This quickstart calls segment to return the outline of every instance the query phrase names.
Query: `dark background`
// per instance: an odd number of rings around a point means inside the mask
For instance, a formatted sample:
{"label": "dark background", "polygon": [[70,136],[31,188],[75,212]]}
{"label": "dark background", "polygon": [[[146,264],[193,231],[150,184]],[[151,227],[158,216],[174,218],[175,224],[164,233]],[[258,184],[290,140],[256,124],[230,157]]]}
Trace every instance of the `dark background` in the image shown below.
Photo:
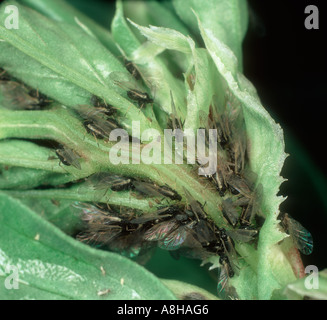
{"label": "dark background", "polygon": [[[282,204],[282,210],[287,212],[299,221],[312,233],[314,241],[314,250],[313,254],[303,259],[305,264],[315,264],[320,269],[327,267],[327,234],[326,230],[327,224],[326,143],[325,139],[327,126],[326,112],[327,104],[327,49],[326,45],[327,35],[326,31],[327,14],[326,1],[315,1],[293,0],[276,1],[248,0],[251,10],[250,28],[243,44],[244,54],[244,74],[253,82],[264,105],[276,121],[280,123],[284,131],[286,143],[286,152],[290,154],[282,171],[282,175],[289,180],[281,186],[281,195],[287,195],[288,199]],[[307,5],[316,5],[319,10],[319,30],[307,30],[304,25],[304,21],[307,16],[304,12]]]}

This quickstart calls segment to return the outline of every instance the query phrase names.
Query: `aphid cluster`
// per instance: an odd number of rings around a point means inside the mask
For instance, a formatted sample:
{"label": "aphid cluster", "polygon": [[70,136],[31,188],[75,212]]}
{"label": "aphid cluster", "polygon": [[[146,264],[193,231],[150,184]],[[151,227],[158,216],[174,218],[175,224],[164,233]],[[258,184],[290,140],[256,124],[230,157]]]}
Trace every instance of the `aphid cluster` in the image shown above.
{"label": "aphid cluster", "polygon": [[[264,218],[260,208],[262,186],[256,182],[256,176],[248,169],[246,129],[241,107],[229,93],[221,107],[212,102],[209,113],[201,116],[201,124],[206,130],[217,129],[217,168],[213,174],[205,176],[204,184],[208,184],[217,191],[217,195],[220,199],[217,211],[221,212],[226,224],[218,227],[205,211],[205,205],[197,201],[185,187],[183,197],[187,200],[182,203],[182,196],[165,184],[161,185],[152,182],[105,172],[96,173],[86,179],[86,184],[98,194],[93,203],[78,203],[74,205],[82,214],[82,219],[85,223],[85,228],[77,235],[77,239],[92,245],[121,253],[129,257],[141,256],[153,248],[158,247],[170,251],[175,258],[182,256],[204,260],[214,256],[219,257],[218,291],[221,296],[229,298],[236,295],[234,288],[229,285],[229,279],[239,272],[239,257],[235,249],[235,243],[255,242]],[[86,131],[97,139],[107,139],[113,129],[119,128],[116,115],[117,110],[99,97],[93,95],[90,100],[90,105],[80,105],[73,108],[75,114],[81,121]],[[2,105],[15,110],[38,110],[50,104],[48,98],[36,90],[29,88],[9,76],[6,71],[0,68],[0,93],[3,97]],[[113,72],[110,76],[113,83],[126,91],[126,96],[141,108],[154,101],[140,84],[141,74],[132,62],[124,60],[128,73]],[[141,213],[131,209],[106,205],[101,202],[109,189],[113,191],[130,191],[140,197],[147,198],[156,198],[158,206],[148,213]],[[300,224],[285,213],[280,217],[282,229],[291,236],[296,247],[304,254],[311,254],[313,245],[310,233]],[[56,143],[55,154],[63,165],[81,170],[80,155],[69,147]],[[168,124],[174,129],[183,129],[183,124],[177,113],[172,92],[171,94],[172,113]],[[202,161],[198,158],[198,170],[203,169]],[[209,148],[209,142],[207,138],[205,147]]]}
{"label": "aphid cluster", "polygon": [[[206,260],[213,256],[219,256],[218,292],[222,298],[236,297],[235,289],[229,285],[229,279],[239,272],[239,263],[240,259],[235,249],[235,243],[242,243],[255,242],[264,217],[260,209],[262,186],[256,183],[256,177],[247,167],[247,144],[244,121],[241,106],[236,104],[228,94],[224,107],[220,111],[213,103],[210,109],[210,113],[206,118],[205,129],[217,129],[218,136],[217,171],[213,174],[204,177],[217,191],[217,196],[221,198],[220,204],[217,210],[221,212],[226,222],[226,227],[220,227],[215,224],[205,211],[204,206],[195,199],[188,190],[184,188],[186,203],[181,203],[182,198],[178,193],[167,186],[160,186],[154,183],[107,173],[98,173],[90,177],[88,181],[95,190],[102,190],[102,195],[98,200],[110,189],[114,191],[130,190],[145,197],[168,198],[167,205],[158,206],[155,212],[139,214],[123,209],[123,214],[99,204],[78,204],[83,213],[83,220],[87,222],[85,229],[78,236],[79,240],[120,252],[132,257],[139,255],[154,247],[158,247],[170,251],[173,256],[177,258],[181,255],[191,258]],[[308,254],[312,251],[312,242],[311,235],[296,221],[285,215],[281,224],[285,231],[291,235],[296,245],[303,253]],[[182,122],[178,119],[172,95],[173,112],[171,122],[173,128],[182,128]],[[175,204],[168,203],[175,200]]]}
{"label": "aphid cluster", "polygon": [[181,255],[194,258],[204,259],[216,254],[221,254],[223,258],[226,256],[234,257],[235,253],[232,245],[233,241],[227,233],[225,229],[216,227],[214,223],[209,219],[198,202],[193,199],[191,204],[184,206],[178,205],[158,206],[155,212],[141,215],[131,210],[125,209],[113,209],[102,204],[77,203],[75,206],[83,211],[83,219],[87,224],[85,229],[76,237],[80,240],[98,246],[105,247],[111,250],[122,252],[128,256],[133,257],[146,250],[155,246],[171,251],[175,252],[174,256]]}
{"label": "aphid cluster", "polygon": [[[212,175],[206,176],[216,188],[221,198],[221,202],[220,209],[225,219],[232,228],[224,233],[231,238],[236,242],[246,242],[253,241],[258,233],[264,219],[260,206],[263,191],[261,184],[256,183],[256,177],[254,173],[250,171],[246,165],[248,161],[247,156],[247,142],[245,126],[242,112],[242,108],[229,93],[226,96],[224,107],[220,109],[213,104],[210,109],[210,113],[205,124],[206,129],[216,129],[218,141],[217,162],[217,171]],[[309,232],[296,221],[285,214],[281,220],[281,226],[286,233],[290,234],[296,247],[304,254],[310,254],[312,250],[312,238]],[[224,289],[227,281],[221,279],[230,277],[237,272],[236,264],[233,263],[229,255],[220,255],[221,270],[218,285],[220,292]],[[231,249],[233,244],[229,243]],[[229,287],[226,291],[232,290]]]}

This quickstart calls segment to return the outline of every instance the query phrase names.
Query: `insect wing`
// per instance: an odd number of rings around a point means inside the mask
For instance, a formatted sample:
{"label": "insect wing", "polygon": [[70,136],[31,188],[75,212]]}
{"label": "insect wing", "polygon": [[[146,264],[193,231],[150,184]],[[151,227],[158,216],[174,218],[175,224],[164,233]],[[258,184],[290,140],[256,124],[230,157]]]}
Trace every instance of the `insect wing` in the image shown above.
{"label": "insect wing", "polygon": [[143,240],[141,234],[138,232],[135,232],[131,233],[122,233],[107,244],[108,249],[112,250],[130,258],[131,258],[135,257],[139,255],[142,249],[143,245]]}
{"label": "insect wing", "polygon": [[220,296],[221,296],[224,291],[224,290],[226,287],[229,279],[228,266],[225,264],[223,264],[218,270],[218,276],[217,291]]}
{"label": "insect wing", "polygon": [[227,221],[234,227],[235,227],[238,222],[239,218],[239,214],[233,204],[233,203],[232,199],[229,198],[222,201],[222,212]]}
{"label": "insect wing", "polygon": [[93,223],[94,222],[105,224],[116,223],[121,222],[122,219],[114,215],[116,214],[107,210],[105,210],[102,208],[98,206],[93,205],[89,203],[76,202],[73,206],[73,207],[78,209],[82,211],[82,220]]}
{"label": "insect wing", "polygon": [[311,254],[313,250],[313,241],[311,233],[302,226],[299,222],[292,218],[287,214],[285,214],[285,218],[283,219],[287,219],[287,223],[288,231],[292,238],[296,247],[304,254],[307,255]]}
{"label": "insect wing", "polygon": [[3,99],[2,104],[9,109],[18,110],[33,109],[33,105],[37,105],[37,99],[30,96],[27,90],[24,86],[17,82],[11,81],[0,81],[0,92],[2,93]]}
{"label": "insect wing", "polygon": [[172,91],[170,89],[171,103],[171,107],[172,113],[170,115],[171,124],[173,129],[182,129],[183,127],[182,123],[179,117],[178,116],[176,108],[173,97]]}
{"label": "insect wing", "polygon": [[239,272],[240,268],[238,262],[238,257],[233,244],[231,237],[228,236],[225,230],[221,231],[224,235],[222,239],[223,246],[224,248],[224,252],[228,260],[229,264],[230,267],[231,265],[232,270],[235,274],[239,274]]}
{"label": "insect wing", "polygon": [[193,231],[194,238],[197,239],[197,240],[201,245],[206,246],[210,244],[210,242],[214,241],[216,239],[213,231],[209,226],[206,220],[200,219],[194,226],[192,231]]}
{"label": "insect wing", "polygon": [[82,242],[84,242],[90,245],[94,245],[102,247],[102,246],[106,246],[121,233],[122,229],[120,226],[114,225],[93,224],[88,226],[88,229],[82,232],[77,235],[77,239]]}
{"label": "insect wing", "polygon": [[162,195],[156,188],[155,189],[153,184],[141,181],[135,181],[134,180],[133,185],[136,191],[140,192],[141,194],[146,195],[152,197],[162,197]]}
{"label": "insect wing", "polygon": [[194,199],[187,189],[186,189],[183,187],[185,195],[190,206],[192,211],[197,218],[198,222],[200,217],[205,219],[207,216],[205,212],[202,208],[202,206],[198,201]]}
{"label": "insect wing", "polygon": [[132,75],[126,72],[111,72],[109,76],[110,80],[117,86],[118,86],[124,90],[129,91],[134,91],[134,90],[143,92],[144,90]]}
{"label": "insect wing", "polygon": [[147,241],[160,241],[164,239],[167,235],[177,228],[178,228],[179,224],[173,220],[171,220],[167,222],[162,222],[155,225],[146,231],[144,235],[144,239]]}
{"label": "insect wing", "polygon": [[162,241],[159,241],[159,247],[163,249],[170,250],[177,250],[182,245],[185,240],[187,236],[187,233],[186,226],[181,226],[171,232],[166,236],[164,238]]}
{"label": "insect wing", "polygon": [[124,59],[124,61],[125,67],[130,74],[137,80],[141,79],[141,75],[139,71],[133,62],[130,61],[126,59]]}
{"label": "insect wing", "polygon": [[239,229],[235,230],[232,230],[226,231],[226,234],[230,237],[235,241],[237,242],[246,243],[254,240],[258,233],[258,231],[254,229]]}
{"label": "insect wing", "polygon": [[180,195],[175,191],[168,187],[169,186],[163,185],[165,186],[155,186],[155,187],[159,192],[160,193],[164,196],[168,197],[173,200],[176,200],[180,201],[182,199]]}
{"label": "insect wing", "polygon": [[105,172],[102,172],[94,174],[88,178],[88,182],[90,186],[91,187],[96,190],[103,190],[107,191],[110,187],[113,191],[119,191],[126,190],[130,187],[132,180],[133,179],[123,177],[121,176],[115,175]]}
{"label": "insect wing", "polygon": [[69,166],[72,165],[77,169],[81,170],[81,166],[79,160],[80,156],[79,156],[72,150],[64,146],[63,147],[56,150],[56,152],[60,159],[64,164]]}

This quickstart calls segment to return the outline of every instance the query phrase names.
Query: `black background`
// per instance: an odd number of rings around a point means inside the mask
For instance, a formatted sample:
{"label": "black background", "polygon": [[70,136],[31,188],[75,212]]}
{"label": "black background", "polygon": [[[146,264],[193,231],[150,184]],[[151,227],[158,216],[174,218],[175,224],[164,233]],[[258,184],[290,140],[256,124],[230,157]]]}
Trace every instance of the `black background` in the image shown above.
{"label": "black background", "polygon": [[[281,195],[287,195],[288,199],[282,204],[282,210],[288,212],[305,226],[312,233],[314,241],[314,251],[312,255],[304,258],[304,264],[316,264],[320,269],[327,266],[327,243],[326,239],[327,213],[326,202],[327,198],[326,179],[327,174],[326,155],[327,147],[325,138],[327,126],[326,110],[327,106],[327,59],[326,34],[327,10],[325,1],[315,1],[293,0],[275,1],[249,0],[251,15],[249,30],[244,42],[244,73],[256,87],[263,104],[276,121],[280,123],[284,131],[286,143],[286,152],[290,154],[282,171],[282,175],[289,180],[281,186]],[[307,30],[304,25],[305,18],[309,15],[304,12],[307,5],[316,5],[319,10],[319,30]]]}

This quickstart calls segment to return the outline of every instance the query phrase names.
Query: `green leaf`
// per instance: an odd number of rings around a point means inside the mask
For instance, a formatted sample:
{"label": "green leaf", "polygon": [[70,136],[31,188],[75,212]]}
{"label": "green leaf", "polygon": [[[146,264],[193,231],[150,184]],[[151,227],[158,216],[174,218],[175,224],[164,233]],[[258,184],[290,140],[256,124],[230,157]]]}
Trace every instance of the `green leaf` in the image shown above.
{"label": "green leaf", "polygon": [[[140,266],[128,259],[116,254],[93,249],[80,243],[66,235],[19,202],[3,194],[0,194],[0,234],[7,236],[0,238],[0,276],[2,283],[14,284],[7,277],[13,275],[17,272],[18,278],[18,289],[8,289],[3,284],[0,288],[0,299],[7,299],[144,299],[175,299],[174,295],[153,275]],[[10,265],[14,269],[9,269]]]}
{"label": "green leaf", "polygon": [[219,300],[217,297],[197,286],[186,283],[181,281],[165,279],[160,280],[173,292],[178,299],[183,300]]}
{"label": "green leaf", "polygon": [[[57,22],[49,19],[30,9],[18,4],[14,0],[6,3],[17,6],[20,13],[20,28],[14,31],[6,29],[1,22],[0,31],[0,39],[5,40],[0,43],[0,64],[12,74],[56,100],[71,106],[79,102],[68,98],[73,93],[78,97],[79,92],[74,90],[76,86],[90,93],[103,98],[109,103],[117,107],[120,112],[125,115],[125,120],[129,119],[129,126],[134,119],[141,119],[141,125],[145,128],[153,127],[158,128],[155,121],[150,122],[137,107],[121,96],[125,92],[113,84],[109,77],[110,72],[126,72],[122,64],[96,39],[88,34],[82,28],[63,22]],[[5,21],[6,16],[3,5],[0,12],[0,21]],[[61,90],[66,93],[67,101],[63,101]],[[8,52],[8,45],[12,46],[10,56]],[[83,97],[88,96],[84,92]],[[70,85],[66,85],[68,80]]]}
{"label": "green leaf", "polygon": [[298,280],[292,283],[288,284],[284,290],[284,294],[291,300],[327,300],[327,270],[325,269],[316,274],[312,273],[306,277]]}
{"label": "green leaf", "polygon": [[174,11],[169,9],[165,7],[165,4],[155,1],[147,1],[143,2],[143,6],[141,10],[140,4],[134,1],[124,1],[124,8],[128,17],[133,21],[139,24],[148,24],[155,25],[159,27],[163,27],[173,29],[185,35],[186,36],[190,34],[188,29],[179,18]]}
{"label": "green leaf", "polygon": [[38,11],[44,15],[54,20],[61,22],[66,22],[76,26],[77,25],[81,27],[85,32],[92,36],[97,38],[103,45],[107,47],[112,54],[119,55],[119,51],[114,41],[110,32],[82,13],[67,3],[66,1],[60,0],[52,1],[54,0],[22,0],[21,3],[30,7]]}
{"label": "green leaf", "polygon": [[180,17],[192,30],[196,34],[198,32],[196,19],[192,11],[193,10],[196,12],[205,29],[210,29],[214,36],[216,38],[225,43],[235,54],[239,63],[239,70],[242,70],[242,41],[247,30],[248,18],[247,4],[245,0],[206,0],[204,3],[196,0],[172,0],[177,13]]}

